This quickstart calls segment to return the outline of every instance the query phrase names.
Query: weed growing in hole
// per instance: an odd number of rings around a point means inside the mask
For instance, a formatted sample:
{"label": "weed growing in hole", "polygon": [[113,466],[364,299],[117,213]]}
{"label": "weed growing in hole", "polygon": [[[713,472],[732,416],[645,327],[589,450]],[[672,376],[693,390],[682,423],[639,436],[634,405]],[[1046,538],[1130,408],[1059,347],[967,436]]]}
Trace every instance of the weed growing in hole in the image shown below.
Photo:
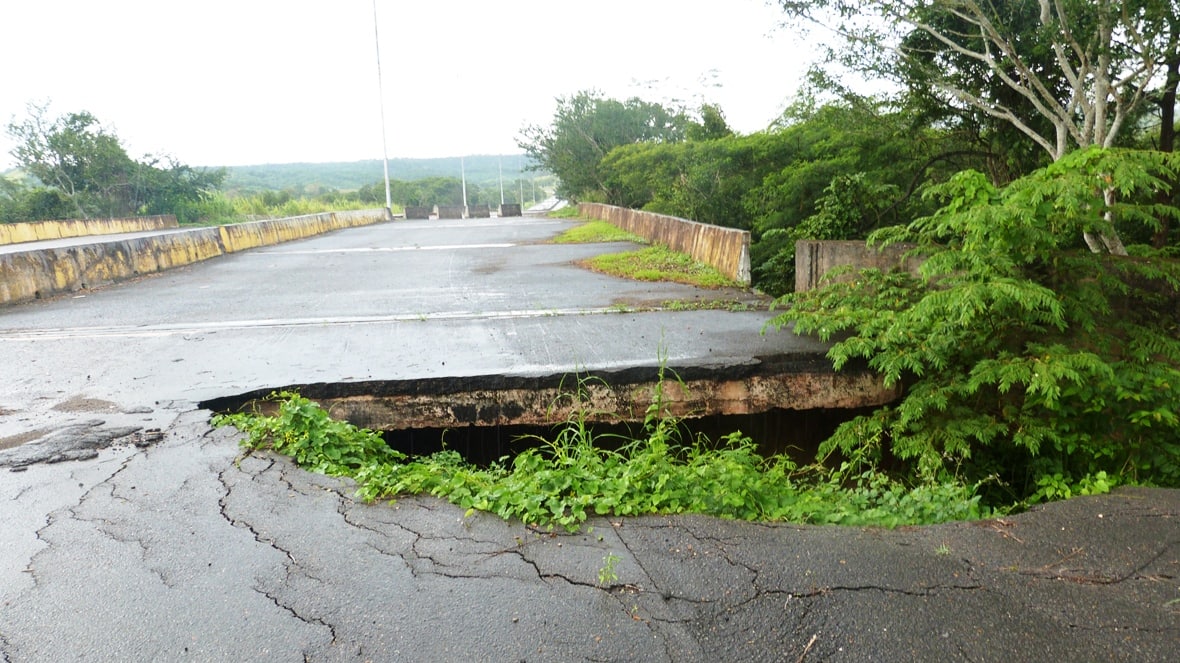
{"label": "weed growing in hole", "polygon": [[248,435],[242,444],[249,450],[268,448],[291,456],[302,466],[315,472],[356,478],[359,496],[370,501],[410,494],[431,494],[472,511],[481,510],[529,524],[577,530],[592,515],[702,513],[733,519],[892,526],[977,518],[993,514],[980,504],[976,486],[953,481],[924,483],[911,487],[881,472],[857,454],[832,469],[820,463],[800,467],[785,456],[760,457],[753,440],[735,431],[714,443],[703,436],[687,440],[678,419],[667,414],[661,385],[647,411],[642,432],[631,440],[610,439],[612,450],[592,430],[585,398],[587,378],[580,378],[570,397],[577,404],[551,440],[537,438],[540,445],[481,469],[472,465],[451,449],[412,459],[387,447],[376,433],[334,420],[312,401],[288,391],[275,396],[281,403],[277,415],[239,414],[215,416],[214,425],[234,425]]}
{"label": "weed growing in hole", "polygon": [[250,450],[269,448],[291,457],[301,466],[311,471],[334,476],[351,476],[365,466],[372,463],[396,463],[405,461],[405,455],[387,446],[379,433],[330,418],[330,414],[315,403],[292,392],[283,391],[269,397],[280,402],[279,410],[275,416],[264,416],[254,413],[217,414],[211,421],[216,426],[232,425],[248,435],[248,439],[242,443]]}

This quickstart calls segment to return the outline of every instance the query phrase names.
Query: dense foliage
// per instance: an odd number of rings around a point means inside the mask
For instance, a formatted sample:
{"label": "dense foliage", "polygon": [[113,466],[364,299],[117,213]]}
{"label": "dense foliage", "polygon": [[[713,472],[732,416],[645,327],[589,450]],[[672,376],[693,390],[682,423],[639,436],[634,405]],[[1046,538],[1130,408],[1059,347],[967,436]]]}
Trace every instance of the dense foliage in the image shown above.
{"label": "dense foliage", "polygon": [[688,118],[681,112],[667,109],[661,105],[635,98],[622,101],[606,98],[594,91],[583,91],[569,97],[559,98],[551,126],[530,125],[524,129],[518,143],[538,168],[551,172],[559,179],[557,195],[572,200],[604,200],[605,183],[599,169],[600,162],[614,148],[627,144],[677,142],[684,139]]}
{"label": "dense foliage", "polygon": [[[1075,149],[1128,145],[1150,124],[1158,127],[1159,149],[1171,152],[1175,126],[1176,95],[1180,82],[1180,6],[1173,0],[1018,0],[983,2],[954,0],[778,0],[790,16],[828,25],[840,39],[831,56],[859,72],[892,78],[908,90],[912,99],[953,125],[983,127],[983,137],[1013,142],[1017,136],[1055,161]],[[1086,233],[1084,238],[1091,251],[1127,255],[1126,243],[1114,228]]]}
{"label": "dense foliage", "polygon": [[813,291],[788,296],[774,324],[835,341],[829,354],[838,369],[863,360],[890,384],[905,384],[903,400],[843,425],[826,448],[906,464],[927,481],[959,476],[970,482],[995,475],[1007,499],[1054,497],[1126,480],[1180,487],[1180,262],[1173,253],[1135,246],[1132,258],[1091,253],[1079,241],[1083,233],[1158,227],[1161,219],[1180,216],[1176,207],[1155,204],[1154,193],[1176,177],[1180,158],[1159,152],[1090,149],[1076,152],[999,190],[978,172],[966,171],[930,193],[944,204],[935,214],[872,234],[873,243],[913,242],[924,262],[917,276],[868,270]]}

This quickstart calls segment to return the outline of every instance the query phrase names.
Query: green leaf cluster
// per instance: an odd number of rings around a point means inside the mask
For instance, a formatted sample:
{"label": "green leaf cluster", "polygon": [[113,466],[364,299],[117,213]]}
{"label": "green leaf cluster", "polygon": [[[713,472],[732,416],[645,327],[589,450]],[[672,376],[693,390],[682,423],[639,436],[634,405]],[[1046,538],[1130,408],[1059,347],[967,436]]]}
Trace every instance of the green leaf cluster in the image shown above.
{"label": "green leaf cluster", "polygon": [[277,412],[271,416],[247,412],[216,415],[212,421],[215,426],[232,425],[248,435],[243,444],[251,450],[270,449],[291,457],[300,465],[312,471],[334,476],[349,476],[368,464],[375,462],[399,462],[406,457],[386,445],[380,434],[333,418],[315,403],[293,392],[283,391],[271,396],[279,404]]}
{"label": "green leaf cluster", "polygon": [[1062,494],[1061,488],[1045,491],[1044,476],[1057,476],[1064,485],[1112,485],[1126,480],[1180,486],[1180,262],[1163,252],[1137,246],[1129,258],[1091,253],[1080,246],[1081,236],[1136,226],[1156,227],[1180,211],[1155,202],[1155,193],[1175,179],[1180,161],[1175,155],[1145,151],[1091,149],[1079,151],[1000,190],[981,174],[967,171],[931,191],[943,208],[906,226],[885,228],[869,237],[871,243],[913,242],[913,253],[925,259],[917,275],[864,270],[849,279],[782,299],[787,308],[772,324],[835,342],[828,354],[837,368],[865,364],[882,375],[886,384],[903,384],[906,395],[898,402],[841,426],[824,448],[908,462],[917,476],[929,482],[959,476],[970,482],[997,475],[1006,498],[1036,498]]}

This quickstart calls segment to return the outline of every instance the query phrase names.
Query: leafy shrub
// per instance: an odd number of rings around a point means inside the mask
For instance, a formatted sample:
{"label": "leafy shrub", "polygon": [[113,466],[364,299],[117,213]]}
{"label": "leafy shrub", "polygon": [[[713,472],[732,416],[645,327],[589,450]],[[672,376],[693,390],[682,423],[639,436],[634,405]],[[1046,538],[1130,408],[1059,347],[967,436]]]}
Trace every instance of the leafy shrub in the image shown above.
{"label": "leafy shrub", "polygon": [[795,332],[837,340],[828,354],[838,369],[863,360],[890,384],[903,383],[907,392],[899,402],[842,425],[823,449],[901,459],[925,482],[961,476],[970,482],[998,474],[1010,497],[1040,499],[1078,492],[1073,487],[1099,490],[1124,480],[1180,486],[1180,262],[1147,248],[1134,248],[1130,257],[1094,254],[1081,247],[1082,233],[1106,233],[1137,224],[1157,227],[1162,217],[1177,217],[1177,209],[1150,203],[1153,193],[1175,179],[1180,159],[1162,152],[1081,150],[998,191],[979,173],[967,170],[933,191],[945,205],[936,213],[906,226],[882,229],[869,238],[874,243],[916,242],[915,253],[926,258],[919,277],[864,269],[855,280],[785,297],[781,302],[791,307],[772,321],[779,328],[793,323]]}
{"label": "leafy shrub", "polygon": [[293,392],[280,392],[271,397],[281,403],[275,416],[263,416],[251,413],[239,413],[214,416],[214,426],[232,425],[249,435],[245,445],[252,449],[269,448],[291,457],[299,464],[312,471],[335,476],[348,476],[371,462],[396,462],[404,459],[404,455],[388,447],[378,433],[334,419],[315,403]]}

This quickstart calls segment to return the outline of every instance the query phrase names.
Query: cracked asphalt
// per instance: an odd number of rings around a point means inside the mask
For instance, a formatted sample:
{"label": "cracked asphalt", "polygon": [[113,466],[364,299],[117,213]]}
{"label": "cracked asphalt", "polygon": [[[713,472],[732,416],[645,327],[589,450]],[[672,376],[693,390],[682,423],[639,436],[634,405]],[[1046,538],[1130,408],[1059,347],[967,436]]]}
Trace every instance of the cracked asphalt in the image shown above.
{"label": "cracked asphalt", "polygon": [[[566,267],[567,259],[521,244],[512,259],[436,250],[431,276],[453,275],[455,286],[407,282],[424,268],[409,259],[391,286],[370,275],[319,277],[305,264],[283,265],[301,254],[330,262],[341,242],[357,262],[391,239],[366,230],[245,255],[74,298],[0,311],[0,511],[0,661],[474,661],[1107,661],[1174,661],[1180,651],[1180,490],[1122,489],[1105,496],[1075,498],[1004,519],[892,530],[749,523],[694,516],[596,519],[578,534],[535,530],[423,496],[370,504],[357,501],[350,481],[308,474],[273,453],[241,455],[235,430],[210,428],[201,400],[305,380],[395,379],[497,371],[546,372],[563,361],[590,368],[655,361],[651,340],[661,338],[673,362],[742,361],[786,341],[756,333],[765,313],[701,311],[641,314],[456,315],[439,301],[479,300],[464,311],[548,309],[547,293],[527,284],[539,281],[566,293],[562,304],[601,312],[615,295],[645,301],[701,295],[677,286],[628,286]],[[403,299],[435,286],[432,296],[401,307],[389,296],[372,312],[362,306],[398,286]],[[508,230],[528,238],[554,230],[526,220]],[[532,280],[504,280],[522,251]],[[473,246],[489,225],[454,225]],[[266,281],[242,283],[253,272]]]}
{"label": "cracked asphalt", "polygon": [[[31,465],[1,481],[5,539],[0,568],[0,650],[4,661],[122,660],[427,661],[566,661],[1079,660],[1170,661],[1180,649],[1180,527],[1180,491],[1125,489],[1108,496],[1078,498],[1001,520],[891,530],[743,523],[696,516],[595,519],[579,534],[540,531],[423,496],[372,504],[355,500],[351,482],[303,472],[284,457],[266,453],[241,456],[233,429],[209,429],[204,411],[183,414],[156,445],[110,447],[91,460]],[[604,578],[608,555],[619,559]]]}

